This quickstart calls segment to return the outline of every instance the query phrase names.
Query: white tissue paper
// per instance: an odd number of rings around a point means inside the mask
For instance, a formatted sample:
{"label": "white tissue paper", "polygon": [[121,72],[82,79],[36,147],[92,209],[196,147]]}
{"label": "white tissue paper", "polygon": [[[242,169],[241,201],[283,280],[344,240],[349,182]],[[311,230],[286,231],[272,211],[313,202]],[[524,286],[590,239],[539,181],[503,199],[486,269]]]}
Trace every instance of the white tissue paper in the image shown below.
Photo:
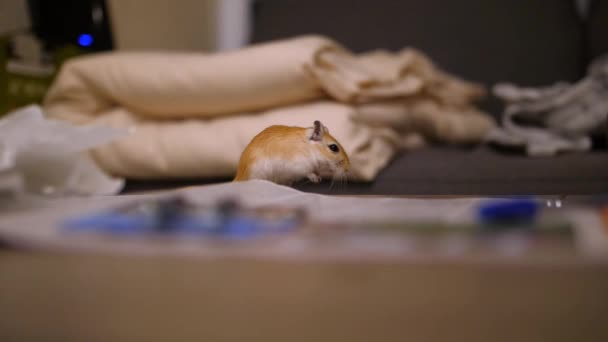
{"label": "white tissue paper", "polygon": [[84,151],[127,135],[128,131],[99,126],[76,126],[59,121],[45,118],[41,108],[35,104],[13,111],[0,120],[0,193],[33,193],[51,195],[115,194],[121,190],[125,180],[111,177],[103,172]]}

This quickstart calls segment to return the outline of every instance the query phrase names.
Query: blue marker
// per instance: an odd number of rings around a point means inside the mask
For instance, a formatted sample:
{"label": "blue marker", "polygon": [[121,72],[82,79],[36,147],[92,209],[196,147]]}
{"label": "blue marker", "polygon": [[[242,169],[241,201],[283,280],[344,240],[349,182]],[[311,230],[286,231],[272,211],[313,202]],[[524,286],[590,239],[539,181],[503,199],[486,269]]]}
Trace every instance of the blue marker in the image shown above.
{"label": "blue marker", "polygon": [[536,217],[539,210],[539,206],[538,202],[532,199],[514,199],[512,200],[503,200],[489,201],[482,204],[478,209],[478,218],[481,223],[490,224],[517,223],[532,223]]}

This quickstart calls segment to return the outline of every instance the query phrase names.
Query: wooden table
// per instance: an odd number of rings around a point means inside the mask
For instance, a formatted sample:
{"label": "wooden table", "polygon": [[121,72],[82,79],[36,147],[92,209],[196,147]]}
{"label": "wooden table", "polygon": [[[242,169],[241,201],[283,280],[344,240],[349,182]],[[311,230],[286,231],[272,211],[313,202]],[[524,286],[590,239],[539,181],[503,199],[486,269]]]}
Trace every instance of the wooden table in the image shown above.
{"label": "wooden table", "polygon": [[29,252],[0,249],[0,341],[325,341],[608,341],[608,268],[606,264],[580,263],[552,265],[507,264],[503,265],[443,263],[376,263],[210,260],[170,257],[127,257]]}

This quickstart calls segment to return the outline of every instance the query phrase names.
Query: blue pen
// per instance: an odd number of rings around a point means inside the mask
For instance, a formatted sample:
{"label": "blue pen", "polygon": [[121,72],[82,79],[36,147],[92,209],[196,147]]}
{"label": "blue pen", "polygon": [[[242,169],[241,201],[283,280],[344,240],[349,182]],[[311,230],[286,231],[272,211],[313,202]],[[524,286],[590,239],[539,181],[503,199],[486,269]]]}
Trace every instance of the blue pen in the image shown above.
{"label": "blue pen", "polygon": [[478,220],[483,224],[511,224],[515,223],[519,224],[524,223],[524,224],[531,223],[534,221],[539,211],[539,202],[533,199],[524,198],[522,199],[494,200],[485,202],[480,205],[478,209]]}

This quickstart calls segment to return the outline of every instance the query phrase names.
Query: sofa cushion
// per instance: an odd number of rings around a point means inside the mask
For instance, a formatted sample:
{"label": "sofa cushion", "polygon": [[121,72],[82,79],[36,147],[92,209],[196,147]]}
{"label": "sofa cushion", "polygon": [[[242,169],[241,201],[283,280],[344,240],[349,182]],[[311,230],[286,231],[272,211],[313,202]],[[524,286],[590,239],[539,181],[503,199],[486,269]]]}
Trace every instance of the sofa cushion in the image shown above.
{"label": "sofa cushion", "polygon": [[608,193],[608,151],[597,151],[586,153],[573,153],[544,158],[531,158],[518,154],[497,152],[487,147],[469,149],[446,147],[436,147],[402,154],[380,173],[375,182],[366,184],[361,183],[337,184],[331,187],[327,184],[301,184],[296,187],[306,191],[325,193],[396,195],[518,195],[531,194],[542,195],[579,194],[583,195]]}
{"label": "sofa cushion", "polygon": [[589,12],[586,30],[587,44],[587,53],[589,60],[604,54],[608,53],[608,2],[604,0],[591,0],[589,6]]}

